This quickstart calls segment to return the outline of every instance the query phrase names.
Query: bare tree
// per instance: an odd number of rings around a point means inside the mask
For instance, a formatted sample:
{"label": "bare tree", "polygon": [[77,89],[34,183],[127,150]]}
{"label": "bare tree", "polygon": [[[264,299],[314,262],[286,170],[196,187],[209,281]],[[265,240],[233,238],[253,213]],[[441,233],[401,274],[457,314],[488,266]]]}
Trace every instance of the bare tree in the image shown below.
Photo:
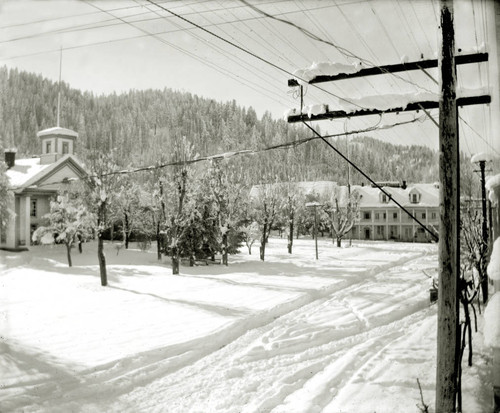
{"label": "bare tree", "polygon": [[86,179],[88,193],[86,197],[88,207],[94,214],[96,218],[96,223],[95,227],[98,243],[97,253],[100,271],[101,285],[106,287],[107,281],[106,259],[104,252],[104,241],[103,237],[105,230],[109,228],[110,224],[109,219],[110,208],[115,190],[117,175],[115,174],[116,170],[116,166],[113,160],[114,156],[114,152],[105,153],[95,150],[90,159],[91,165],[91,171],[89,175]]}
{"label": "bare tree", "polygon": [[282,210],[287,227],[287,245],[288,253],[292,255],[294,230],[296,220],[298,213],[305,201],[304,193],[296,183],[290,182],[283,184],[283,206]]}
{"label": "bare tree", "polygon": [[348,192],[347,187],[337,187],[330,197],[323,202],[324,210],[328,216],[330,226],[333,239],[336,240],[337,247],[341,248],[341,242],[345,235],[347,235],[359,218],[359,194],[355,191],[350,194]]}
{"label": "bare tree", "polygon": [[255,219],[259,226],[260,232],[260,258],[263,262],[265,258],[265,250],[268,239],[279,210],[281,197],[278,185],[274,182],[260,185],[255,188],[256,194],[253,200],[253,205],[255,209]]}

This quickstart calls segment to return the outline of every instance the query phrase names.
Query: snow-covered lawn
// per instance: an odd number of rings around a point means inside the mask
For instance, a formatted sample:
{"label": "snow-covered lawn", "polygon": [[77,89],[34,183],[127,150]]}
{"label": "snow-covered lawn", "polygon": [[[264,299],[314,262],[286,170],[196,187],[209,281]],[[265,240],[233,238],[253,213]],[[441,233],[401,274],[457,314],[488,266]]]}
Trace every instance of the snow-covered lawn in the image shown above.
{"label": "snow-covered lawn", "polygon": [[[251,256],[244,252],[230,258],[230,266],[181,267],[181,276],[172,276],[169,261],[158,263],[154,251],[122,250],[117,254],[113,244],[106,244],[109,287],[100,287],[95,243],[85,244],[83,254],[73,251],[73,268],[67,268],[64,246],[34,247],[23,253],[0,252],[0,411],[47,412],[346,412],[358,413],[419,412],[420,396],[416,379],[421,381],[425,403],[434,405],[436,334],[436,305],[429,303],[430,276],[437,273],[437,245],[369,242],[338,249],[325,239],[319,242],[319,260],[315,261],[313,240],[296,240],[292,256],[286,253],[286,240],[272,238],[266,250],[266,262],[259,261],[257,244]],[[475,344],[474,367],[464,367],[464,412],[487,412],[492,398],[488,379],[489,357],[482,349],[482,331],[474,335]]]}

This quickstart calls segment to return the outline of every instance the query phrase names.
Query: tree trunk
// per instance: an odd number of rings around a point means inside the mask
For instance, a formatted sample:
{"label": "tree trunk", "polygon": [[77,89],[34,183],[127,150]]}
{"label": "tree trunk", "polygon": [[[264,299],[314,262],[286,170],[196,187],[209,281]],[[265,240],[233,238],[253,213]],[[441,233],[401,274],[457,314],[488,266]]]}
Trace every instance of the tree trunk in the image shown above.
{"label": "tree trunk", "polygon": [[337,247],[340,248],[341,248],[341,242],[342,238],[337,237]]}
{"label": "tree trunk", "polygon": [[261,236],[260,255],[260,260],[263,261],[264,261],[265,257],[265,247],[267,240],[267,223],[265,223],[263,229],[262,236]]}
{"label": "tree trunk", "polygon": [[98,237],[98,247],[97,252],[100,271],[101,285],[103,286],[107,286],[107,281],[106,262],[104,252],[104,248],[103,243],[102,234],[99,230]]}
{"label": "tree trunk", "polygon": [[252,246],[251,245],[247,245],[249,253],[250,256],[251,254],[251,248]]}
{"label": "tree trunk", "polygon": [[162,257],[161,248],[161,241],[160,226],[159,222],[157,223],[156,232],[157,251],[157,257],[158,261],[161,261]]}
{"label": "tree trunk", "polygon": [[288,244],[287,243],[288,253],[291,254],[292,254],[293,241],[294,221],[294,215],[295,214],[291,213],[289,219],[289,225]]}
{"label": "tree trunk", "polygon": [[66,243],[67,253],[68,266],[71,267],[72,267],[71,250],[71,243]]}
{"label": "tree trunk", "polygon": [[100,204],[98,212],[98,247],[97,252],[100,271],[101,285],[106,287],[107,281],[106,262],[104,252],[104,244],[102,236],[103,232],[102,228],[106,220],[106,205],[105,201]]}
{"label": "tree trunk", "polygon": [[222,235],[222,264],[227,266],[228,264],[228,237],[227,232]]}
{"label": "tree trunk", "polygon": [[178,275],[179,273],[179,262],[178,249],[177,247],[173,247],[172,250],[172,274],[174,275]]}
{"label": "tree trunk", "polygon": [[78,248],[80,255],[83,251],[82,246],[82,238],[81,234],[79,234],[77,235],[78,241]]}
{"label": "tree trunk", "polygon": [[128,249],[129,245],[130,228],[129,217],[127,213],[125,213],[124,216],[124,241],[125,249]]}

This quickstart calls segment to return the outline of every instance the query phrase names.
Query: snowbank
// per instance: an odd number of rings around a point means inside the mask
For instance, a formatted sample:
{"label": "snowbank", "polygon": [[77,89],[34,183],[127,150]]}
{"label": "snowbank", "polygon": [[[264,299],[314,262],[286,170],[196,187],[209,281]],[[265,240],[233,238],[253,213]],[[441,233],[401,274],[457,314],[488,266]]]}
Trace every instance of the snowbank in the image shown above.
{"label": "snowbank", "polygon": [[500,292],[496,292],[490,299],[486,308],[484,316],[484,342],[486,346],[500,349]]}
{"label": "snowbank", "polygon": [[[315,259],[314,240],[306,239],[294,240],[294,254],[287,254],[287,240],[273,238],[266,247],[266,262],[260,262],[258,254],[230,256],[230,266],[181,267],[181,276],[172,276],[168,261],[158,262],[154,251],[120,250],[118,256],[112,244],[106,244],[109,287],[101,288],[94,244],[84,244],[84,254],[73,254],[73,268],[67,268],[64,246],[36,247],[23,255],[0,251],[0,373],[0,410],[35,412],[222,412],[226,413],[287,412],[316,412],[373,413],[375,408],[384,413],[416,412],[420,398],[415,378],[422,383],[425,401],[433,405],[435,380],[436,306],[429,303],[427,273],[437,272],[437,245],[375,242],[355,242],[351,248],[334,248],[331,239],[318,240],[319,260]],[[475,366],[464,372],[464,412],[483,412],[490,399]]]}
{"label": "snowbank", "polygon": [[489,278],[496,281],[500,281],[500,237],[495,240],[492,251],[489,264],[488,263],[487,271]]}
{"label": "snowbank", "polygon": [[489,198],[492,203],[497,204],[498,204],[499,200],[497,195],[496,193],[497,189],[500,185],[500,174],[487,178],[485,185],[486,188],[489,192]]}

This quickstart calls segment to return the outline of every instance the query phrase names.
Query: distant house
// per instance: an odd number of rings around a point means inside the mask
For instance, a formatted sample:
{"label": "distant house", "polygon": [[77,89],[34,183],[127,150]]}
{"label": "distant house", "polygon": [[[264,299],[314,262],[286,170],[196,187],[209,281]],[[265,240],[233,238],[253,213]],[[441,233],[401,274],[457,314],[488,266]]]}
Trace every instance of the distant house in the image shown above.
{"label": "distant house", "polygon": [[427,242],[431,240],[431,236],[414,220],[393,202],[392,198],[399,203],[424,225],[432,231],[439,232],[439,184],[413,184],[408,186],[383,186],[383,189],[391,195],[391,199],[376,187],[362,186],[352,186],[351,190],[359,195],[359,220],[352,229],[350,234],[353,239],[372,240],[395,240],[409,242]]}
{"label": "distant house", "polygon": [[[433,232],[439,234],[439,184],[413,184],[409,185],[392,182],[377,183],[391,196],[389,197],[376,187],[368,186],[351,185],[350,190],[352,194],[357,194],[359,209],[358,219],[349,233],[344,238],[367,240],[392,240],[408,242],[430,242],[433,237],[426,231],[397,205],[393,200],[395,200],[407,210],[424,225]],[[321,198],[327,198],[335,193],[341,207],[345,207],[349,199],[347,186],[340,186],[330,181],[322,181],[318,182],[299,182],[295,184],[306,194],[315,194]],[[257,196],[260,186],[256,186],[251,189],[250,197]],[[273,184],[279,186],[285,184]]]}
{"label": "distant house", "polygon": [[55,197],[59,188],[66,182],[85,177],[87,173],[81,164],[74,156],[75,140],[79,137],[77,133],[71,130],[59,127],[54,127],[38,132],[37,137],[41,140],[42,155],[26,159],[16,159],[16,150],[5,150],[5,159],[8,169],[6,173],[9,180],[10,186],[15,195],[12,209],[15,213],[15,217],[8,223],[6,231],[0,234],[0,245],[9,248],[15,248],[30,245],[32,234],[43,221],[43,216],[49,212],[51,199]]}

